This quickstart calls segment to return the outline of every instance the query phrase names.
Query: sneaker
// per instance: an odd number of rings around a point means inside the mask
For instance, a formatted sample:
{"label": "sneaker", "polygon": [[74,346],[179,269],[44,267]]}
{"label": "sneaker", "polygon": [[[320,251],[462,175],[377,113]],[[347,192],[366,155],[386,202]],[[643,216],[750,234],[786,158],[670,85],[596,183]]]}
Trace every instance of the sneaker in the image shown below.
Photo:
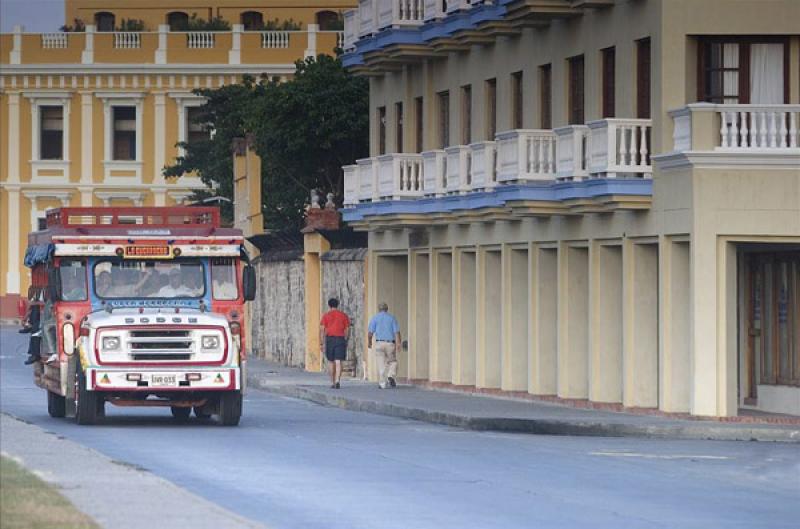
{"label": "sneaker", "polygon": [[49,364],[50,363],[55,362],[58,360],[58,356],[56,353],[52,353],[44,362]]}
{"label": "sneaker", "polygon": [[39,360],[39,357],[34,355],[29,355],[27,359],[25,360],[24,365],[29,365],[33,364]]}
{"label": "sneaker", "polygon": [[396,388],[397,385],[395,379],[392,377],[388,377],[388,382],[390,387],[395,388]]}
{"label": "sneaker", "polygon": [[386,384],[384,383],[379,383],[379,389],[386,389]]}
{"label": "sneaker", "polygon": [[32,327],[22,327],[18,332],[18,333],[23,334],[28,334],[32,332]]}

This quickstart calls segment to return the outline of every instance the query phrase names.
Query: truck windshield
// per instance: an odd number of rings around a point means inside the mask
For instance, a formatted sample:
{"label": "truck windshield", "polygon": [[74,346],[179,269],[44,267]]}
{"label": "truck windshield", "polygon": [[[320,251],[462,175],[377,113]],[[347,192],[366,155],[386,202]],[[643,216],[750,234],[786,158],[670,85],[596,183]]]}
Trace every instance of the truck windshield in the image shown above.
{"label": "truck windshield", "polygon": [[98,297],[107,299],[120,298],[156,298],[160,299],[185,298],[198,298],[203,296],[206,288],[203,263],[196,261],[175,261],[141,260],[132,261],[118,260],[105,260],[94,264],[94,285],[95,293]]}
{"label": "truck windshield", "polygon": [[81,301],[86,300],[86,270],[83,261],[76,261],[62,260],[59,267],[59,271],[62,287],[62,299],[65,301]]}

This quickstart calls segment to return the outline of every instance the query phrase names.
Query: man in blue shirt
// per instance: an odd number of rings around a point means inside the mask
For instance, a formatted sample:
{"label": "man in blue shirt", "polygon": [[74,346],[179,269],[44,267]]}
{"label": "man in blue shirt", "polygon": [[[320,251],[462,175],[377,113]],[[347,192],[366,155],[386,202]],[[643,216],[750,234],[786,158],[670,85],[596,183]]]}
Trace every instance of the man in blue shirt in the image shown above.
{"label": "man in blue shirt", "polygon": [[396,382],[395,378],[397,369],[396,353],[401,345],[401,336],[399,324],[396,318],[388,312],[388,305],[383,301],[379,306],[379,312],[370,320],[368,328],[368,347],[373,349],[379,376],[379,387],[384,390],[387,386],[396,387]]}

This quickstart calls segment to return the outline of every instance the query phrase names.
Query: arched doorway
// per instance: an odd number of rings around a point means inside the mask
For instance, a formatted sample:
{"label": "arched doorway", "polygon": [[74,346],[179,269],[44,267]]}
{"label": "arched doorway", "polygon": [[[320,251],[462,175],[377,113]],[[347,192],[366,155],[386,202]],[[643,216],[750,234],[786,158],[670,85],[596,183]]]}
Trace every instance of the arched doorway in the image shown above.
{"label": "arched doorway", "polygon": [[175,11],[167,14],[167,23],[170,27],[170,31],[186,31],[188,28],[188,24],[189,18],[188,14],[184,12]]}
{"label": "arched doorway", "polygon": [[97,12],[94,16],[94,21],[97,31],[102,32],[113,32],[115,29],[115,14],[108,12]]}
{"label": "arched doorway", "polygon": [[326,10],[328,11],[321,11],[316,13],[316,23],[318,24],[321,31],[339,31],[343,29],[343,21],[339,14],[333,11]]}
{"label": "arched doorway", "polygon": [[240,14],[240,22],[244,27],[244,31],[256,31],[264,29],[264,24],[263,17],[262,13],[254,11],[247,11]]}

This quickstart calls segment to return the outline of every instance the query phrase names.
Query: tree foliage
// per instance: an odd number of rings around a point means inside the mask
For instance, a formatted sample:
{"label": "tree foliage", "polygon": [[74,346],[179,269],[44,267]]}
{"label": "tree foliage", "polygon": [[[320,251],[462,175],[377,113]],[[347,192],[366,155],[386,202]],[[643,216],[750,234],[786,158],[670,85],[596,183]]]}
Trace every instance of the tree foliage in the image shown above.
{"label": "tree foliage", "polygon": [[[343,191],[343,167],[368,154],[368,82],[346,72],[337,58],[323,55],[298,62],[295,76],[287,82],[271,79],[245,78],[242,83],[211,90],[196,90],[208,100],[196,118],[197,122],[205,124],[213,133],[208,139],[183,145],[186,155],[177,159],[176,164],[164,170],[165,177],[178,177],[187,173],[197,173],[205,183],[215,189],[198,193],[200,200],[216,194],[233,200],[231,144],[234,138],[251,133],[255,140],[256,153],[262,158],[262,203],[266,229],[273,230],[297,228],[302,224],[303,213],[311,189],[318,189],[322,195],[332,192],[338,205],[342,203]],[[231,209],[223,206],[223,214],[230,219]]]}

